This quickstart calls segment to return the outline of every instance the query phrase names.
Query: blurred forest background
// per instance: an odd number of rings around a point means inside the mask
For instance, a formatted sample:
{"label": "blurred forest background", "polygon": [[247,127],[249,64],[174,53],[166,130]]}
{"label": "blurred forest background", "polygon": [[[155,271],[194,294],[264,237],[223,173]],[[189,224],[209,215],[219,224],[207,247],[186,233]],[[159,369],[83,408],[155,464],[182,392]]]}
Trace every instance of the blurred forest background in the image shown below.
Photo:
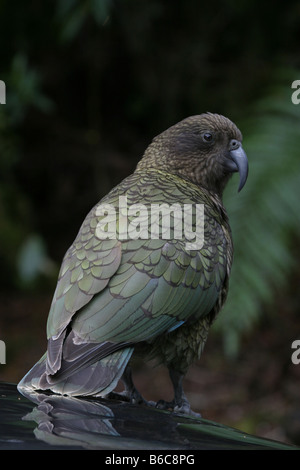
{"label": "blurred forest background", "polygon": [[[6,83],[6,104],[0,104],[0,338],[6,343],[7,363],[0,366],[0,380],[17,383],[46,349],[45,325],[61,260],[90,208],[115,185],[133,171],[145,148],[154,136],[185,117],[207,111],[224,114],[234,121],[242,131],[250,166],[249,181],[241,193],[237,194],[238,179],[234,176],[224,195],[235,242],[235,259],[227,305],[213,327],[202,358],[188,373],[185,384],[193,409],[201,411],[203,417],[258,435],[300,444],[300,366],[292,363],[292,342],[300,337],[299,304],[300,260],[300,107],[291,102],[292,82],[300,78],[300,5],[298,1],[268,3],[255,0],[202,2],[194,0],[74,0],[16,1],[0,0],[0,79]],[[147,399],[169,398],[171,389],[167,375],[163,369],[153,370],[144,366],[136,370],[136,382]]]}

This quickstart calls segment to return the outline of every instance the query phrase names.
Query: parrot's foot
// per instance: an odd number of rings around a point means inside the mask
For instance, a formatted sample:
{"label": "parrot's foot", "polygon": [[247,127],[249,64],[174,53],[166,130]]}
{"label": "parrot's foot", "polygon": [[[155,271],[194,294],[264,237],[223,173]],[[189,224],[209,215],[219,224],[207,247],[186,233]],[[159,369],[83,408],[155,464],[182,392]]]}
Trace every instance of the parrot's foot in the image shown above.
{"label": "parrot's foot", "polygon": [[168,402],[163,400],[159,400],[156,404],[156,408],[166,410],[171,410],[175,413],[189,415],[194,417],[201,418],[201,414],[197,413],[192,410],[188,401],[186,400],[180,401],[179,403],[174,400],[170,402]]}
{"label": "parrot's foot", "polygon": [[136,389],[132,391],[125,390],[121,392],[110,392],[107,396],[108,399],[119,400],[128,402],[134,404],[147,404],[148,406],[148,403]]}
{"label": "parrot's foot", "polygon": [[196,418],[201,418],[201,414],[193,411],[191,408],[189,403],[184,403],[180,405],[176,405],[173,410],[175,414],[176,413],[183,414],[195,417]]}
{"label": "parrot's foot", "polygon": [[170,402],[163,400],[159,400],[155,405],[156,408],[164,410],[170,410],[168,409],[174,410],[175,402],[174,400],[170,401]]}

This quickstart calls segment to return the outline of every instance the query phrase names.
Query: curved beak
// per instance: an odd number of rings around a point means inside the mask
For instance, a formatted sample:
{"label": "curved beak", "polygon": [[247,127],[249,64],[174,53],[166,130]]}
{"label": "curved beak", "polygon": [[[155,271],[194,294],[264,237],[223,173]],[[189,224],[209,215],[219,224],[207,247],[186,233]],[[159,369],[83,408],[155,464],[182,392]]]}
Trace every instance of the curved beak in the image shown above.
{"label": "curved beak", "polygon": [[248,174],[248,161],[247,156],[241,144],[237,145],[237,140],[234,146],[229,152],[227,163],[228,163],[228,169],[233,172],[239,172],[240,178],[239,186],[238,189],[238,193],[243,188],[247,180]]}

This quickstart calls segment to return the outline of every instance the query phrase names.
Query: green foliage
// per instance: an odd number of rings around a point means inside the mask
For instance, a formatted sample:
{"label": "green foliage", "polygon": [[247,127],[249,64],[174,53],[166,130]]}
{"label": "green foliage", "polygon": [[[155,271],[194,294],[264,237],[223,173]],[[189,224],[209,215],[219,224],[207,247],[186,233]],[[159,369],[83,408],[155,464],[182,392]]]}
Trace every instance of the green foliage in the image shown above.
{"label": "green foliage", "polygon": [[79,32],[85,22],[89,17],[93,18],[97,25],[101,25],[105,23],[109,16],[112,0],[84,0],[86,1],[78,0],[58,0],[57,5],[57,17],[61,27],[60,39],[64,42],[71,41]]}
{"label": "green foliage", "polygon": [[294,73],[283,85],[275,89],[268,97],[260,101],[251,108],[250,118],[240,125],[244,135],[244,147],[247,153],[250,167],[248,181],[242,192],[237,196],[232,183],[225,197],[225,204],[228,210],[234,240],[235,254],[227,303],[216,323],[216,330],[222,332],[227,353],[233,355],[237,352],[242,335],[252,330],[254,326],[264,314],[266,307],[274,304],[274,293],[285,288],[291,277],[292,271],[298,261],[293,254],[300,237],[300,213],[299,209],[300,191],[300,160],[299,156],[300,142],[300,106],[292,105],[290,85],[298,73]]}
{"label": "green foliage", "polygon": [[44,112],[52,110],[52,103],[40,90],[40,76],[37,71],[29,67],[26,57],[22,54],[16,54],[11,63],[9,70],[1,78],[5,79],[7,93],[6,104],[0,106],[0,235],[0,254],[1,270],[0,279],[2,286],[10,286],[15,284],[16,278],[16,266],[19,249],[22,245],[24,239],[31,230],[31,210],[29,201],[17,183],[14,172],[20,158],[22,145],[19,136],[20,128],[23,124],[29,110],[34,107]]}
{"label": "green foliage", "polygon": [[28,110],[28,107],[35,107],[43,112],[50,112],[53,108],[53,102],[40,91],[42,78],[38,72],[38,71],[30,67],[26,56],[19,52],[13,59],[11,65],[10,70],[5,81],[7,86],[7,102],[5,110],[6,117],[9,121],[11,125],[15,126],[23,121]]}

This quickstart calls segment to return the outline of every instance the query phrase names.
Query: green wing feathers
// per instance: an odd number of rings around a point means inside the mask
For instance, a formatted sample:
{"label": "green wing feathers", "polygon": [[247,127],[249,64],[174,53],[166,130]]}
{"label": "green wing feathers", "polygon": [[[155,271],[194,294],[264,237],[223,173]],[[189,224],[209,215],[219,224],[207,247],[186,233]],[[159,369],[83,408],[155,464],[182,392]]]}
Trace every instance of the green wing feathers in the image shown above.
{"label": "green wing feathers", "polygon": [[[165,201],[169,204],[205,204],[204,245],[200,250],[187,250],[185,238],[176,240],[154,239],[149,238],[139,239],[100,239],[97,235],[97,225],[102,218],[96,214],[98,205],[93,208],[85,220],[74,242],[65,255],[47,322],[48,348],[44,377],[52,391],[69,394],[103,394],[112,389],[122,374],[136,344],[142,342],[151,342],[186,323],[199,321],[212,311],[221,295],[224,282],[229,273],[232,247],[227,225],[219,203],[206,191],[181,179],[163,172],[140,171],[133,174],[107,195],[99,204],[110,204],[115,207],[117,216],[119,197],[126,196],[128,205],[140,202],[150,209],[151,204]],[[69,366],[76,362],[76,368]],[[73,384],[85,383],[77,387]],[[119,227],[117,218],[117,232]]]}

